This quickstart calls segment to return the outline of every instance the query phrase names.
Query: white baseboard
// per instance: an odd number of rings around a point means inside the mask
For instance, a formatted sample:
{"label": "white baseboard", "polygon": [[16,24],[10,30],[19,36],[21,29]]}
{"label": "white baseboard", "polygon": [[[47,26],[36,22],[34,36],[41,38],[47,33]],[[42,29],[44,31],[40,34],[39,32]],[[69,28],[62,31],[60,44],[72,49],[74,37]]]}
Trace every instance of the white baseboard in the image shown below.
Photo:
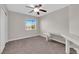
{"label": "white baseboard", "polygon": [[2,47],[1,45],[0,51],[0,55],[2,53],[5,47],[5,45],[4,45]]}
{"label": "white baseboard", "polygon": [[[34,35],[26,37],[22,37],[11,39],[9,39],[6,43],[11,41],[18,40],[25,38],[31,38],[29,37],[39,36],[41,34],[36,34],[38,35]],[[0,55],[2,53],[5,47],[5,45],[2,45],[0,49]]]}
{"label": "white baseboard", "polygon": [[30,38],[30,37],[39,36],[41,34],[37,34],[37,35],[28,36],[28,37],[27,36],[15,38],[10,39],[6,42],[15,41],[13,40],[18,40],[26,38]]}
{"label": "white baseboard", "polygon": [[[65,43],[66,42],[62,41],[56,39],[52,39],[52,40],[65,44]],[[39,36],[45,37],[47,37],[43,34],[42,34]]]}

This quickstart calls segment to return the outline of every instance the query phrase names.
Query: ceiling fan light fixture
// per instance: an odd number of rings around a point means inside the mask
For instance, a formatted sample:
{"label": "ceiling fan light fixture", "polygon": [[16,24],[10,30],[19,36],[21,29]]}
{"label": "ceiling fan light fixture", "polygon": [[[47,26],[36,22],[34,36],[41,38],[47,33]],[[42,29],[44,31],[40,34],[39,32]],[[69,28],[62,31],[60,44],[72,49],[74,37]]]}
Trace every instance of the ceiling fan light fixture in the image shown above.
{"label": "ceiling fan light fixture", "polygon": [[36,15],[40,15],[40,11],[43,12],[47,12],[47,9],[46,11],[43,7],[42,9],[42,4],[36,4],[34,5],[24,6],[32,9],[29,13],[35,12],[36,13],[38,14]]}
{"label": "ceiling fan light fixture", "polygon": [[39,12],[39,9],[38,8],[34,8],[34,12]]}

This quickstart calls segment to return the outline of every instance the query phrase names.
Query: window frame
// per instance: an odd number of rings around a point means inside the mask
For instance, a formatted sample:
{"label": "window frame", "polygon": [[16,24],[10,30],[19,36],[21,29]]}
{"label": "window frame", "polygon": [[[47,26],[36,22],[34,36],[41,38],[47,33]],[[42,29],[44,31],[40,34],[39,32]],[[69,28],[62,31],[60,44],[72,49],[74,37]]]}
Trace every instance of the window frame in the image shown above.
{"label": "window frame", "polygon": [[[25,29],[25,30],[30,31],[38,29],[37,28],[37,20],[35,19],[27,19],[23,21],[25,22]],[[27,27],[26,23],[27,25],[27,21],[30,21],[32,20],[36,21],[35,22],[34,26],[35,24],[35,29],[27,29],[26,27]]]}

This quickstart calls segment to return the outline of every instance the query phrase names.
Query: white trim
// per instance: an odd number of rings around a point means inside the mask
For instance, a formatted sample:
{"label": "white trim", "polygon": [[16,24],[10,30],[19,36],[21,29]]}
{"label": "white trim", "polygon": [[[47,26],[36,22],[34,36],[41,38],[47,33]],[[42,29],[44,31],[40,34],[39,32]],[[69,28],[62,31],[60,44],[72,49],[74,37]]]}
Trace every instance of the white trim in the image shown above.
{"label": "white trim", "polygon": [[70,52],[70,41],[66,39],[65,42],[65,50],[66,54],[69,54]]}
{"label": "white trim", "polygon": [[[59,42],[63,44],[66,44],[64,43],[66,42],[55,39],[49,38],[55,41]],[[46,38],[47,37],[43,34],[39,35]]]}
{"label": "white trim", "polygon": [[1,7],[0,10],[1,17],[0,18],[1,19],[0,22],[1,23],[0,28],[0,33],[1,31],[0,36],[0,40],[1,38],[0,43],[0,53],[2,53],[5,47],[6,42],[7,38],[6,39],[7,35],[6,37],[7,32],[5,31],[8,29],[5,30],[7,24],[6,21],[7,21],[6,18],[6,13],[3,7]]}
{"label": "white trim", "polygon": [[39,36],[39,34],[35,35],[34,35],[26,37],[27,36],[23,37],[13,38],[8,40],[7,42],[18,40],[25,38],[31,38],[29,37]]}
{"label": "white trim", "polygon": [[5,47],[5,45],[4,45],[2,47],[1,45],[0,51],[0,55],[2,53]]}

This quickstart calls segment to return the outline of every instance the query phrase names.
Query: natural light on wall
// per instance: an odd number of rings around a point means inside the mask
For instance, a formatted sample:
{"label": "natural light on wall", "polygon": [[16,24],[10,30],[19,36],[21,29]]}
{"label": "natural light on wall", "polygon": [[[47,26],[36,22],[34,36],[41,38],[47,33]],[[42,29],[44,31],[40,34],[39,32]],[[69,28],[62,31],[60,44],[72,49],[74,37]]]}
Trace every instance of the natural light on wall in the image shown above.
{"label": "natural light on wall", "polygon": [[36,19],[26,19],[25,22],[25,30],[36,30]]}

